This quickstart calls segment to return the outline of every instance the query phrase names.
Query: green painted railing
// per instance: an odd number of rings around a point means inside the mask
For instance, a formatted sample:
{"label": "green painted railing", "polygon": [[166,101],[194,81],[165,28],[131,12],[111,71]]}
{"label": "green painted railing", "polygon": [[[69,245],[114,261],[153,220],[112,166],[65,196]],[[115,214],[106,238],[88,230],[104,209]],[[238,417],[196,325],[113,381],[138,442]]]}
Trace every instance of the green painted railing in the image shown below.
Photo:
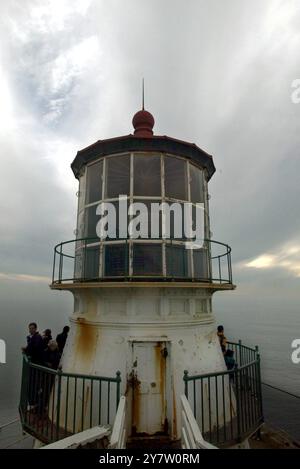
{"label": "green painted railing", "polygon": [[239,343],[227,342],[228,349],[233,349],[237,367],[229,371],[191,376],[185,370],[184,375],[185,394],[188,399],[197,422],[205,440],[217,446],[230,446],[240,442],[258,430],[264,420],[263,413],[260,362],[260,358],[257,346],[255,349],[245,346],[239,340]]}
{"label": "green painted railing", "polygon": [[[139,238],[138,239],[120,238],[116,240],[93,238],[81,238],[63,242],[55,246],[53,264],[52,285],[73,282],[137,281],[141,280],[190,281],[232,285],[231,247],[226,244],[216,241],[205,239],[202,248],[192,249],[186,247],[186,243],[190,243],[194,240],[185,239]],[[161,249],[150,257],[144,256],[135,256],[135,249],[144,245]],[[108,251],[113,248],[120,249],[114,253]]]}
{"label": "green painted railing", "polygon": [[117,372],[115,377],[107,377],[70,373],[66,373],[60,370],[54,370],[33,363],[23,354],[23,363],[21,391],[19,410],[23,430],[46,443],[53,442],[97,425],[113,424],[120,398],[120,385],[121,381],[120,372]]}

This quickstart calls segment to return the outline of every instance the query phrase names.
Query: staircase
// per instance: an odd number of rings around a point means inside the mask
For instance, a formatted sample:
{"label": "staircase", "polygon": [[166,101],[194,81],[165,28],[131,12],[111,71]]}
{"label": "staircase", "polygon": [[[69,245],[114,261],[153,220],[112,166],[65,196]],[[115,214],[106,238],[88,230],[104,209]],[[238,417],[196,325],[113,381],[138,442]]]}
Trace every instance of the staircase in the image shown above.
{"label": "staircase", "polygon": [[157,436],[133,437],[129,437],[127,441],[126,448],[129,449],[181,449],[181,440],[172,440],[169,436],[159,435]]}

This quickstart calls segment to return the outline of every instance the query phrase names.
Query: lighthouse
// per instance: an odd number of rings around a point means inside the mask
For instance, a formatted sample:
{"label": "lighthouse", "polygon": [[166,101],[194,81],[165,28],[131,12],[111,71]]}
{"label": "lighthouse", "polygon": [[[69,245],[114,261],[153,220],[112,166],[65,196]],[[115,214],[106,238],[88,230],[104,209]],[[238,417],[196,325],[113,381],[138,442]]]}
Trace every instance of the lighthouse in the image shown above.
{"label": "lighthouse", "polygon": [[[154,116],[143,108],[134,115],[132,122],[134,130],[132,134],[98,141],[78,152],[71,167],[79,183],[76,238],[55,245],[51,290],[70,292],[74,299],[74,309],[70,319],[70,331],[57,372],[32,362],[24,356],[20,405],[22,428],[43,443],[51,443],[87,429],[101,428],[105,435],[120,424],[123,444],[138,446],[146,439],[169,445],[196,448],[203,436],[208,443],[224,447],[247,446],[247,438],[258,429],[263,421],[259,350],[237,343],[226,343],[227,352],[235,361],[235,367],[227,369],[216,328],[212,299],[214,292],[234,289],[231,265],[231,249],[227,244],[211,239],[208,184],[215,171],[212,156],[193,143],[154,133]],[[193,439],[193,432],[200,436],[197,444]]]}
{"label": "lighthouse", "polygon": [[[215,291],[233,289],[231,271],[230,248],[224,244],[210,239],[208,182],[215,172],[213,157],[194,144],[166,136],[154,135],[154,119],[151,113],[143,109],[134,115],[132,122],[134,129],[133,134],[99,141],[78,152],[71,166],[74,174],[79,182],[76,240],[59,245],[56,249],[60,263],[55,268],[52,289],[70,291],[74,297],[74,311],[70,319],[71,330],[62,360],[62,368],[65,372],[101,376],[109,376],[118,371],[121,377],[121,393],[127,396],[129,435],[166,435],[172,440],[180,439],[180,397],[184,389],[183,375],[186,370],[192,375],[220,372],[226,369],[222,352],[216,333],[216,326],[212,306],[212,296]],[[128,227],[132,218],[129,206],[134,203],[143,204],[150,210],[151,204],[170,204],[171,211],[168,221],[175,219],[175,209],[172,219],[172,205],[180,208],[189,203],[193,208],[202,203],[204,240],[201,247],[188,248],[186,236],[177,237],[172,222],[168,238],[161,234],[161,228],[166,222],[164,210],[160,214],[158,235],[155,239],[147,235],[131,237],[129,229],[119,235],[121,218]],[[97,227],[101,218],[99,208],[103,202],[112,204],[116,211],[116,232],[111,238],[108,230],[105,237],[97,236]],[[74,248],[74,271],[60,264],[67,261],[69,248]],[[148,232],[151,223],[149,215]],[[123,203],[121,208],[120,195]]]}

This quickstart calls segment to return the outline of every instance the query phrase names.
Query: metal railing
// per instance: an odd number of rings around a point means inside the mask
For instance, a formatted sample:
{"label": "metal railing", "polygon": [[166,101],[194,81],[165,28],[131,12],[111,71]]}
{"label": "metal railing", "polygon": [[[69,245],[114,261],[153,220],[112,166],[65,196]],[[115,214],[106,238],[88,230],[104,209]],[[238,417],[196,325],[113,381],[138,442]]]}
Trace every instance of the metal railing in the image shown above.
{"label": "metal railing", "polygon": [[[143,280],[152,281],[162,280],[169,281],[192,281],[232,285],[231,247],[226,244],[212,240],[204,240],[202,248],[192,249],[186,249],[186,244],[191,240],[165,239],[160,238],[152,239],[132,239],[128,238],[102,241],[98,238],[82,238],[63,242],[55,246],[53,264],[52,285],[73,282],[135,281]],[[152,256],[156,265],[152,266],[146,256],[137,257],[134,252],[135,247],[143,245],[148,247],[159,246],[161,251]],[[119,248],[115,253],[109,253],[108,249]]]}
{"label": "metal railing", "polygon": [[71,373],[67,373],[60,370],[53,370],[31,362],[27,356],[23,355],[23,364],[21,390],[19,409],[20,417],[23,430],[46,443],[50,443],[97,425],[113,425],[120,398],[120,385],[121,381],[120,372],[117,372],[115,377],[106,377]]}
{"label": "metal railing", "polygon": [[181,395],[181,420],[181,447],[184,449],[218,449],[216,446],[212,445],[204,440],[202,436],[201,432],[197,423],[194,416],[189,403],[185,395]]}
{"label": "metal railing", "polygon": [[210,443],[219,446],[229,446],[240,442],[257,431],[263,422],[262,392],[261,388],[260,359],[257,347],[253,349],[238,343],[228,342],[228,348],[235,351],[236,359],[236,367],[228,371],[193,376],[189,376],[188,371],[184,371],[185,394],[189,401],[194,415],[204,439]]}
{"label": "metal railing", "polygon": [[77,448],[86,449],[106,449],[108,445],[108,440],[111,433],[111,429],[107,426],[97,426],[91,428],[54,442],[41,447],[38,449],[55,449],[53,450],[62,449],[79,449]]}

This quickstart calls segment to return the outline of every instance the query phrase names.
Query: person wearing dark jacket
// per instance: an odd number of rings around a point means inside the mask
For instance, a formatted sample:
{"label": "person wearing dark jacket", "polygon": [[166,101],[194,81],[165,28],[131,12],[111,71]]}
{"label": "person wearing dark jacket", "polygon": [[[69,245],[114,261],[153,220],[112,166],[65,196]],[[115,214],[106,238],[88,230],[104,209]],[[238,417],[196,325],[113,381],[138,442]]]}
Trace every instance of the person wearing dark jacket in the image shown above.
{"label": "person wearing dark jacket", "polygon": [[227,349],[225,354],[224,357],[226,366],[229,371],[230,371],[229,376],[230,381],[234,381],[234,370],[235,370],[237,365],[236,364],[234,357],[234,351],[230,349]]}
{"label": "person wearing dark jacket", "polygon": [[[47,348],[44,352],[43,357],[43,364],[44,366],[53,370],[57,370],[58,369],[61,356],[58,349],[58,343],[54,340],[50,340],[48,344]],[[45,376],[43,383],[42,396],[41,396],[39,413],[40,411],[41,415],[44,412],[48,409],[49,400],[55,380],[55,374],[48,372]]]}
{"label": "person wearing dark jacket", "polygon": [[46,329],[43,333],[42,337],[43,341],[43,350],[46,350],[48,345],[49,341],[52,340],[51,330],[50,329]]}
{"label": "person wearing dark jacket", "polygon": [[[22,348],[23,353],[28,356],[32,363],[41,364],[43,359],[43,340],[41,336],[37,330],[37,324],[33,322],[29,324],[29,334],[27,337],[27,346]],[[35,369],[31,368],[29,370],[29,388],[28,403],[31,408],[35,407],[37,403],[38,397],[38,389],[37,374]]]}
{"label": "person wearing dark jacket", "polygon": [[47,367],[56,370],[58,368],[61,356],[58,349],[58,345],[56,341],[52,340],[50,340],[48,344],[47,348],[44,352],[43,359],[43,365]]}
{"label": "person wearing dark jacket", "polygon": [[228,370],[231,370],[235,368],[235,363],[234,354],[233,350],[229,349],[226,352],[224,357],[226,366]]}
{"label": "person wearing dark jacket", "polygon": [[27,337],[27,346],[22,348],[22,350],[26,355],[30,357],[30,359],[33,363],[40,364],[42,360],[43,348],[43,340],[41,336],[37,330],[37,324],[35,323],[30,323],[28,327],[29,327],[29,334]]}
{"label": "person wearing dark jacket", "polygon": [[70,329],[69,326],[65,326],[63,329],[62,333],[58,334],[56,338],[56,341],[58,345],[59,352],[62,354],[63,351],[65,346],[68,335]]}
{"label": "person wearing dark jacket", "polygon": [[220,344],[223,355],[225,355],[226,351],[227,340],[224,334],[224,327],[221,325],[219,325],[217,329],[217,335],[219,339]]}

